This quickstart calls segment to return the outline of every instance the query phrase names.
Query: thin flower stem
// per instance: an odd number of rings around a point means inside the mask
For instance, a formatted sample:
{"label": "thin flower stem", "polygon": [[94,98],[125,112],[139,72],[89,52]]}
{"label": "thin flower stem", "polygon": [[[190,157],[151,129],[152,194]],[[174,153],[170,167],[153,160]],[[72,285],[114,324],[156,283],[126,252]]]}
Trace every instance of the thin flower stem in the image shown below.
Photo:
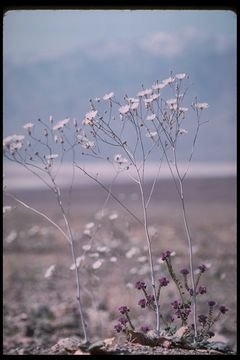
{"label": "thin flower stem", "polygon": [[6,195],[10,197],[26,208],[39,215],[45,219],[49,222],[60,231],[62,235],[66,238],[68,242],[70,242],[69,239],[68,235],[51,219],[45,214],[38,210],[30,206],[23,201],[19,199],[14,195],[10,193],[5,191]]}

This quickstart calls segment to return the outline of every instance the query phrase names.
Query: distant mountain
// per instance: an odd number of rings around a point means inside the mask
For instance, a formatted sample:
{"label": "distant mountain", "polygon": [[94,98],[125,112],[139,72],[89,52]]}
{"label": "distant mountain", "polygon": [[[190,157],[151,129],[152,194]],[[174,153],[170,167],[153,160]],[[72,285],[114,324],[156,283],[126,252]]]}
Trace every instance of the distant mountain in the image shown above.
{"label": "distant mountain", "polygon": [[235,159],[236,98],[236,57],[233,50],[221,54],[214,52],[209,48],[203,53],[195,46],[185,54],[171,59],[149,55],[140,48],[136,48],[125,56],[118,54],[99,57],[85,51],[80,50],[53,60],[24,65],[15,65],[4,62],[4,71],[3,76],[4,94],[3,99],[4,135],[18,132],[22,132],[22,125],[27,122],[33,122],[39,118],[46,119],[52,114],[57,121],[67,116],[74,117],[81,120],[89,108],[89,98],[101,97],[107,92],[114,91],[117,97],[121,100],[126,93],[130,96],[134,96],[141,88],[142,83],[147,87],[151,86],[157,79],[161,80],[169,76],[171,69],[173,73],[182,72],[187,72],[190,76],[193,85],[191,91],[193,95],[197,94],[199,101],[209,102],[210,106],[204,116],[211,122],[203,126],[199,141],[199,146],[196,152],[196,159],[203,161],[226,161]]}

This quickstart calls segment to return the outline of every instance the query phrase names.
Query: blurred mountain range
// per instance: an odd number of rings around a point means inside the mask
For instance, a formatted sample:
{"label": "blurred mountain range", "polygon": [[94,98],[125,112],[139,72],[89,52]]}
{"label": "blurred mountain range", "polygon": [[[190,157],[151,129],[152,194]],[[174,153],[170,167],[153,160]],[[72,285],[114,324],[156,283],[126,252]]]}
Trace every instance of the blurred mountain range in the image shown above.
{"label": "blurred mountain range", "polygon": [[35,122],[38,118],[47,119],[51,114],[57,122],[67,116],[81,120],[86,112],[89,111],[89,98],[101,97],[106,93],[113,91],[118,99],[122,100],[124,95],[135,96],[137,92],[141,90],[141,84],[148,88],[157,80],[161,81],[169,76],[171,71],[175,73],[186,72],[190,75],[191,93],[193,99],[196,94],[199,102],[209,102],[209,107],[204,114],[204,119],[209,122],[202,127],[195,155],[195,160],[204,161],[235,161],[236,155],[236,55],[234,47],[229,47],[227,51],[216,51],[210,43],[200,49],[194,42],[186,51],[172,56],[162,56],[148,52],[138,46],[124,48],[124,44],[120,44],[123,51],[110,51],[97,42],[85,49],[80,49],[54,59],[32,62],[24,64],[11,63],[3,58],[3,86],[4,90],[3,101],[4,136],[23,132],[22,125],[28,122]]}

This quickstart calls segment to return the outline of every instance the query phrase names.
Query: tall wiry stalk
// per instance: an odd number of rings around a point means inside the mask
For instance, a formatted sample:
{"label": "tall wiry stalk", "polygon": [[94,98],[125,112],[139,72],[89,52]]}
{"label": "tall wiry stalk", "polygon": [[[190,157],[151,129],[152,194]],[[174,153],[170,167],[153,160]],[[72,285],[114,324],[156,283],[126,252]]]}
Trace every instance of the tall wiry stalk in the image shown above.
{"label": "tall wiry stalk", "polygon": [[[143,89],[137,94],[137,98],[124,97],[125,104],[123,105],[116,100],[113,93],[106,94],[102,99],[108,102],[109,110],[101,112],[97,108],[98,101],[90,100],[91,110],[86,115],[80,128],[74,119],[72,130],[69,117],[54,125],[51,118],[51,126],[40,121],[44,128],[44,139],[34,137],[31,131],[33,124],[27,124],[23,127],[27,129],[31,140],[35,140],[35,145],[41,145],[43,149],[43,155],[34,148],[33,155],[29,154],[30,150],[26,147],[25,154],[21,152],[23,136],[14,135],[4,139],[5,157],[22,165],[37,175],[54,193],[62,214],[67,230],[67,236],[71,249],[72,256],[75,267],[77,298],[85,342],[88,340],[80,298],[80,282],[75,253],[73,236],[68,217],[62,204],[60,190],[55,181],[57,173],[53,176],[50,168],[58,155],[53,153],[49,137],[60,146],[61,159],[59,169],[62,163],[65,153],[71,150],[73,171],[71,189],[73,185],[74,170],[75,166],[92,179],[99,185],[119,204],[143,226],[148,248],[151,281],[157,317],[156,328],[158,335],[160,334],[160,321],[161,315],[156,292],[153,260],[152,241],[149,232],[148,210],[151,198],[159,176],[160,166],[151,186],[150,194],[147,196],[145,189],[146,162],[150,161],[151,155],[155,153],[159,159],[164,157],[170,170],[181,204],[184,226],[186,233],[188,246],[192,289],[194,325],[194,338],[197,338],[196,286],[194,276],[192,244],[185,204],[185,198],[183,182],[188,172],[200,126],[200,112],[208,107],[208,103],[198,103],[196,98],[192,106],[197,115],[197,124],[187,168],[182,176],[179,170],[177,156],[177,142],[180,135],[188,132],[180,127],[185,118],[185,114],[189,108],[181,107],[187,91],[180,92],[182,80],[188,78],[187,74],[183,73],[168,78],[155,84],[149,89]],[[96,159],[106,160],[112,164],[114,168],[119,167],[138,185],[140,191],[143,220],[139,219],[126,205],[113,194],[112,187],[105,186],[99,179],[97,175],[91,175],[79,161],[79,155]],[[174,90],[174,99],[165,100],[160,97],[160,91],[166,87]],[[47,174],[50,179],[50,184],[40,175],[32,169],[36,169]],[[105,155],[109,149],[123,152],[115,154],[111,162],[111,154]],[[168,153],[170,148],[173,152],[173,164]],[[114,116],[114,105],[119,107],[116,116]],[[135,170],[134,175],[128,172],[130,168]],[[66,133],[66,129],[72,131],[71,135]],[[68,149],[64,148],[66,143]]]}

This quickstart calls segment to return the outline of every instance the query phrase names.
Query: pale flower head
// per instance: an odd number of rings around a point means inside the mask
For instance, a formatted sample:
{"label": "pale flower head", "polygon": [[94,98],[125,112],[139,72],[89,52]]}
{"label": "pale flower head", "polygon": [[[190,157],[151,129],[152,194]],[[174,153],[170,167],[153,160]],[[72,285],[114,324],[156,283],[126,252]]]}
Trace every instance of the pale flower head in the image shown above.
{"label": "pale flower head", "polygon": [[130,111],[130,106],[128,105],[124,105],[126,106],[121,106],[119,109],[120,114],[124,115],[124,114],[128,113],[129,109]]}
{"label": "pale flower head", "polygon": [[201,110],[206,109],[209,107],[209,104],[205,102],[201,103],[197,103],[193,105],[194,107]]}
{"label": "pale flower head", "polygon": [[167,84],[165,83],[160,82],[162,83],[157,83],[153,85],[152,84],[152,89],[155,90],[159,90],[164,88]]}
{"label": "pale flower head", "polygon": [[128,160],[125,158],[120,154],[116,154],[114,157],[114,161],[120,165],[128,163]]}
{"label": "pale flower head", "polygon": [[103,96],[103,100],[111,100],[114,96],[114,92],[109,92],[111,93],[106,94]]}
{"label": "pale flower head", "polygon": [[156,119],[156,114],[150,114],[152,115],[148,115],[146,118],[146,120],[150,121]]}
{"label": "pale flower head", "polygon": [[63,128],[70,120],[70,118],[66,118],[62,120],[61,120],[58,122],[53,126],[53,130],[59,130]]}
{"label": "pale flower head", "polygon": [[173,83],[175,81],[175,77],[169,77],[169,78],[162,80],[162,82],[165,86],[166,85]]}
{"label": "pale flower head", "polygon": [[154,89],[148,88],[143,90],[139,92],[138,92],[137,96],[141,97],[152,94],[153,90]]}
{"label": "pale flower head", "polygon": [[151,138],[153,139],[154,137],[158,135],[159,134],[155,131],[149,131],[146,133],[146,137]]}
{"label": "pale flower head", "polygon": [[178,73],[180,74],[176,74],[175,77],[176,78],[180,80],[182,80],[187,77],[187,74],[185,73]]}
{"label": "pale flower head", "polygon": [[187,112],[188,110],[188,108],[186,107],[179,107],[179,111],[183,113]]}
{"label": "pale flower head", "polygon": [[90,120],[91,120],[96,117],[96,116],[98,112],[97,110],[95,111],[91,111],[87,113],[86,112],[85,118],[89,119]]}
{"label": "pale flower head", "polygon": [[138,106],[139,106],[139,102],[134,102],[130,104],[130,109],[133,110],[137,110]]}
{"label": "pale flower head", "polygon": [[54,160],[55,159],[60,155],[56,154],[49,154],[51,155],[47,155],[46,158],[48,160]]}
{"label": "pale flower head", "polygon": [[25,123],[27,124],[23,125],[23,128],[29,131],[31,131],[31,130],[34,125],[33,123],[29,122],[30,123]]}
{"label": "pale flower head", "polygon": [[10,143],[14,142],[18,143],[16,142],[22,142],[20,141],[24,140],[25,136],[23,135],[19,135],[15,134],[10,136],[9,136],[3,139],[3,146],[9,145]]}
{"label": "pale flower head", "polygon": [[50,278],[53,274],[55,270],[55,265],[51,265],[46,271],[44,277],[46,278]]}
{"label": "pale flower head", "polygon": [[189,132],[185,129],[181,128],[178,130],[179,134],[185,134]]}
{"label": "pale flower head", "polygon": [[3,206],[3,214],[9,213],[13,208],[11,207],[13,206]]}

